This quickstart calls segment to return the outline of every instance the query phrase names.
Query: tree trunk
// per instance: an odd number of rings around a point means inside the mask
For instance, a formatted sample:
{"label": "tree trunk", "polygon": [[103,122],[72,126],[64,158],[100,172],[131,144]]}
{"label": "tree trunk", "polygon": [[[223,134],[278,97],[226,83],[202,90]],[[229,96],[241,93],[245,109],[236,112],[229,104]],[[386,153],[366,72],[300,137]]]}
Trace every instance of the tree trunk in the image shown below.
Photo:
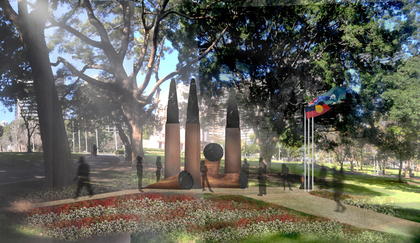
{"label": "tree trunk", "polygon": [[401,176],[402,168],[402,164],[403,162],[401,158],[400,160],[399,175],[399,182],[402,182]]}
{"label": "tree trunk", "polygon": [[27,153],[31,153],[32,152],[31,143],[31,136],[30,131],[28,127],[29,126],[26,126],[27,130]]}
{"label": "tree trunk", "polygon": [[388,160],[388,159],[387,157],[384,161],[383,168],[383,175],[386,175],[386,164]]}
{"label": "tree trunk", "polygon": [[46,187],[66,186],[71,184],[72,180],[75,176],[75,171],[65,130],[63,116],[57,92],[55,87],[54,80],[49,58],[49,51],[46,45],[44,33],[44,29],[48,12],[47,7],[48,1],[38,1],[36,7],[31,13],[24,16],[25,18],[21,17],[23,24],[19,29],[33,72],[34,86],[36,97],[40,128],[44,155],[45,173]]}
{"label": "tree trunk", "polygon": [[410,162],[408,161],[406,161],[405,168],[405,178],[410,178],[409,171]]}
{"label": "tree trunk", "polygon": [[132,168],[136,168],[137,159],[137,156],[141,156],[143,159],[143,163],[145,163],[144,153],[142,141],[142,126],[141,126],[137,124],[131,124],[133,130],[131,139],[132,143],[131,142],[132,156]]}
{"label": "tree trunk", "polygon": [[119,132],[119,135],[125,147],[126,152],[128,156],[125,160],[132,161],[132,149],[131,144],[127,136],[126,136],[122,127],[121,124],[117,123],[116,126]]}
{"label": "tree trunk", "polygon": [[362,172],[363,169],[363,162],[364,164],[363,155],[363,146],[361,149],[361,161],[360,166]]}

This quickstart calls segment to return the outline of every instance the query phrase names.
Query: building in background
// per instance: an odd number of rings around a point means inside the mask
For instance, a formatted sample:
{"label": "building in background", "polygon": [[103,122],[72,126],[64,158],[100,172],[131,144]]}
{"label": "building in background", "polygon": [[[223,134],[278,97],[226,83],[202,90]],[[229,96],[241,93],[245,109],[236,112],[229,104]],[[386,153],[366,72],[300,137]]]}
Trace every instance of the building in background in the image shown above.
{"label": "building in background", "polygon": [[[36,120],[38,118],[37,111],[37,105],[35,100],[35,96],[30,96],[23,99],[18,99],[16,104],[15,105],[15,120],[23,119],[22,118],[22,114],[29,117],[29,116]],[[56,86],[61,86],[65,85],[65,78],[56,78],[55,81]],[[33,85],[33,80],[21,81],[23,80],[18,80],[18,82],[23,82],[26,84],[28,89],[32,89]],[[59,99],[63,98],[61,97],[59,91]]]}

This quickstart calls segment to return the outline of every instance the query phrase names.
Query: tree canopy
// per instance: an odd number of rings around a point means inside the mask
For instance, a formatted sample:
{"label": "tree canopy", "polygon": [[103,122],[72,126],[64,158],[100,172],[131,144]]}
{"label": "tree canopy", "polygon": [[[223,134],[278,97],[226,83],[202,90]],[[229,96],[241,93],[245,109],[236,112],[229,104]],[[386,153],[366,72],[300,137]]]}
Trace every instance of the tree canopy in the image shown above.
{"label": "tree canopy", "polygon": [[[407,5],[401,2],[376,1],[370,2],[323,4],[284,5],[265,7],[249,7],[239,8],[235,11],[242,13],[229,22],[229,26],[220,44],[201,62],[200,75],[205,87],[220,87],[220,81],[226,80],[226,86],[235,87],[240,93],[242,106],[250,110],[242,113],[242,118],[254,126],[254,132],[265,126],[268,131],[261,134],[272,135],[261,140],[268,145],[267,141],[277,142],[275,137],[285,132],[284,142],[290,145],[300,145],[303,132],[303,106],[316,96],[324,93],[332,87],[342,85],[347,86],[354,79],[349,79],[348,70],[355,70],[359,73],[373,74],[377,69],[393,69],[392,64],[380,61],[385,58],[392,58],[401,53],[403,44],[408,42],[417,29],[413,21],[415,16]],[[219,20],[207,19],[201,22],[198,40],[205,41],[206,34],[224,28],[217,24]],[[339,124],[338,114],[348,110],[345,106],[350,106],[353,116],[358,108],[356,104],[350,105],[346,104],[330,112],[329,117],[336,115],[330,121],[335,127]],[[387,20],[396,24],[394,28],[389,28]],[[262,147],[261,153],[270,150]],[[272,157],[268,154],[264,157],[268,160]],[[342,125],[347,124],[351,126],[348,122],[341,122]],[[349,117],[350,112],[343,118]],[[262,120],[267,122],[263,125]]]}

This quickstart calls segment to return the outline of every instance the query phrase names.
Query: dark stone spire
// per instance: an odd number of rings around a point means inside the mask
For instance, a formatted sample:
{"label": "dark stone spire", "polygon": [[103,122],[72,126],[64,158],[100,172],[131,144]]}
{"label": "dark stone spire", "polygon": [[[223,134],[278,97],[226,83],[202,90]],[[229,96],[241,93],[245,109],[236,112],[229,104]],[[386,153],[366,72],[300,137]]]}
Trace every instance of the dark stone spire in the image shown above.
{"label": "dark stone spire", "polygon": [[170,85],[169,93],[168,96],[167,115],[167,123],[179,123],[179,112],[177,96],[175,80],[173,79],[172,78]]}
{"label": "dark stone spire", "polygon": [[227,114],[227,122],[226,127],[229,128],[239,128],[239,115],[236,98],[234,92],[230,92],[228,103]]}
{"label": "dark stone spire", "polygon": [[199,112],[198,103],[196,86],[195,79],[191,79],[190,89],[189,94],[188,102],[187,115],[186,123],[199,123]]}

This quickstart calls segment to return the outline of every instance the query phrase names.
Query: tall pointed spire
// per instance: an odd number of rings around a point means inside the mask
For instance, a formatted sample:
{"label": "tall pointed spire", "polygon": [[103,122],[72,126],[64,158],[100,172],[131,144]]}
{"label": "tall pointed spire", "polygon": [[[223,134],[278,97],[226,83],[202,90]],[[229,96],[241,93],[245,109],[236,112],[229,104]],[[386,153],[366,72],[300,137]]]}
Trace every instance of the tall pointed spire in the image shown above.
{"label": "tall pointed spire", "polygon": [[199,123],[199,112],[197,95],[196,84],[195,79],[191,79],[190,89],[189,94],[188,102],[187,115],[186,123]]}
{"label": "tall pointed spire", "polygon": [[201,180],[200,161],[201,157],[200,148],[201,142],[200,133],[199,112],[197,94],[195,79],[191,79],[190,89],[188,102],[185,135],[185,150],[184,169],[191,174],[194,183],[194,187],[201,187]]}
{"label": "tall pointed spire", "polygon": [[235,95],[234,91],[231,91],[228,102],[227,114],[227,118],[225,138],[225,173],[241,173],[241,145],[239,123],[239,114]]}
{"label": "tall pointed spire", "polygon": [[229,128],[239,128],[239,115],[236,98],[234,92],[230,92],[228,103],[227,114],[227,122],[226,127]]}
{"label": "tall pointed spire", "polygon": [[169,93],[168,97],[167,114],[167,123],[179,123],[179,112],[177,96],[175,80],[173,79],[172,78],[170,85]]}

